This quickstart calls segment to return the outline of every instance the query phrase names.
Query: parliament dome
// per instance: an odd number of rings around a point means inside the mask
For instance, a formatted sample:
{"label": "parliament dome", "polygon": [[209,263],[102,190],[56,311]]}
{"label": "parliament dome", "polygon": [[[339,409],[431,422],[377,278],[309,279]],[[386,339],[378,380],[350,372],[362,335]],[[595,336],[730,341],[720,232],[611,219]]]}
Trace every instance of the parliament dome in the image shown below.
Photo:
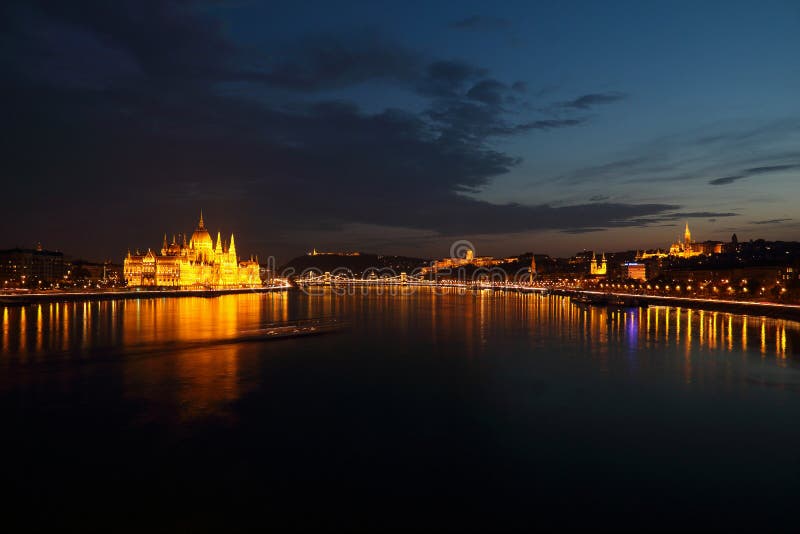
{"label": "parliament dome", "polygon": [[204,225],[203,217],[201,212],[198,225],[191,237],[190,245],[196,250],[213,250],[213,242],[210,234]]}
{"label": "parliament dome", "polygon": [[209,233],[206,229],[202,229],[198,228],[192,235],[191,241],[195,248],[213,248],[212,239]]}

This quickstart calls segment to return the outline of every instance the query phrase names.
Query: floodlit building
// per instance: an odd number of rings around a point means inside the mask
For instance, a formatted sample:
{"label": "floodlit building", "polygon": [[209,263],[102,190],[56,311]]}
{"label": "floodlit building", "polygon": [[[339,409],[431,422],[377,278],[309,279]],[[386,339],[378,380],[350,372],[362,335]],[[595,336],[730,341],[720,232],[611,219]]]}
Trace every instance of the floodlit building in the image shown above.
{"label": "floodlit building", "polygon": [[233,233],[228,244],[224,244],[219,233],[215,245],[205,225],[201,211],[198,225],[187,244],[185,233],[179,241],[174,235],[170,244],[165,235],[159,255],[150,249],[144,254],[128,252],[123,265],[124,278],[128,286],[191,287],[253,287],[261,285],[258,261],[251,259],[244,261],[238,261]]}
{"label": "floodlit building", "polygon": [[718,241],[712,241],[698,242],[693,240],[688,222],[687,221],[683,238],[670,245],[669,251],[662,251],[661,249],[650,251],[642,251],[637,253],[636,260],[658,259],[670,257],[687,258],[691,258],[702,255],[719,254],[724,252],[724,244]]}
{"label": "floodlit building", "polygon": [[632,262],[628,262],[623,265],[625,272],[625,278],[643,281],[647,280],[646,272],[646,268],[645,264]]}
{"label": "floodlit building", "polygon": [[608,267],[606,258],[604,252],[601,259],[597,259],[593,251],[590,263],[590,275],[595,276],[606,276],[608,272]]}
{"label": "floodlit building", "polygon": [[518,258],[495,258],[491,256],[475,256],[474,252],[471,248],[467,248],[464,253],[464,257],[453,257],[436,260],[431,266],[422,268],[421,271],[424,274],[432,271],[434,272],[447,269],[463,267],[491,267],[515,261]]}
{"label": "floodlit building", "polygon": [[705,253],[705,247],[701,244],[699,244],[692,240],[688,222],[686,224],[683,242],[679,241],[671,245],[669,255],[684,258],[689,258],[701,255]]}

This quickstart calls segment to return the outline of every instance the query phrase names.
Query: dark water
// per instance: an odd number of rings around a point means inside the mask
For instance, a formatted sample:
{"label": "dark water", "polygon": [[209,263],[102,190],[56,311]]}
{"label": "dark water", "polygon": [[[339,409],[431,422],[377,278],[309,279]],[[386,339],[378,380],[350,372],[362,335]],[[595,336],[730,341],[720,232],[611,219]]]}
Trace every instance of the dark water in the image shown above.
{"label": "dark water", "polygon": [[[664,307],[617,312],[575,306],[566,298],[484,292],[435,295],[424,291],[409,295],[306,296],[295,293],[58,304],[1,309],[0,403],[3,500],[3,524],[29,528],[81,526],[97,530],[234,530],[254,525],[277,530],[522,530],[537,527],[607,530],[798,529],[800,477],[800,323]],[[350,320],[349,329],[334,335],[258,343],[218,343],[269,323],[330,315]]]}

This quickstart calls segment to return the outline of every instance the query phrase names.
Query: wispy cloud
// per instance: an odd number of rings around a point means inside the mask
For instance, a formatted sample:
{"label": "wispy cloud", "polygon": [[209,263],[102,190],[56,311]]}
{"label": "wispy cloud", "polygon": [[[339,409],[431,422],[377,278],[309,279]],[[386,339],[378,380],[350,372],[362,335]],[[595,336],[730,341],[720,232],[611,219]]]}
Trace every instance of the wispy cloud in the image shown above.
{"label": "wispy cloud", "polygon": [[610,92],[608,93],[596,93],[586,94],[572,100],[559,103],[558,107],[586,110],[599,105],[603,105],[615,103],[628,97],[627,94],[619,92]]}
{"label": "wispy cloud", "polygon": [[719,186],[733,183],[751,176],[788,171],[800,168],[800,151],[792,142],[800,142],[800,120],[784,119],[763,124],[720,131],[717,125],[691,132],[661,137],[631,148],[612,161],[583,167],[562,174],[550,179],[574,185],[596,183],[611,184],[668,184],[674,182],[694,182]]}
{"label": "wispy cloud", "polygon": [[744,175],[735,175],[733,176],[728,176],[710,180],[709,183],[711,185],[722,185],[729,184],[747,177]]}
{"label": "wispy cloud", "polygon": [[792,221],[792,218],[779,218],[777,219],[764,220],[754,221],[750,221],[750,224],[761,225],[766,225],[779,224],[785,222]]}
{"label": "wispy cloud", "polygon": [[599,232],[608,230],[605,228],[599,228],[597,227],[593,228],[579,228],[565,229],[561,231],[564,233],[574,235],[578,235],[582,234]]}
{"label": "wispy cloud", "polygon": [[800,169],[800,163],[793,163],[789,164],[784,164],[765,166],[754,167],[746,169],[739,174],[710,180],[709,185],[726,185],[750,177],[765,174],[781,172],[791,170]]}

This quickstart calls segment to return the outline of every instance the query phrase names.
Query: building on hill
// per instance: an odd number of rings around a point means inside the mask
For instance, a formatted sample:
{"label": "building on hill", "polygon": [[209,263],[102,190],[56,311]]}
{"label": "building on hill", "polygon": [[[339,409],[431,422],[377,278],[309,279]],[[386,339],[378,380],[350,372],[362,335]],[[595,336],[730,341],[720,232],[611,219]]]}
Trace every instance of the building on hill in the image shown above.
{"label": "building on hill", "polygon": [[474,250],[468,248],[465,252],[463,257],[450,257],[437,260],[430,265],[420,270],[422,274],[455,268],[468,267],[484,268],[498,266],[503,264],[515,262],[519,259],[515,257],[499,258],[495,258],[491,256],[475,256]]}
{"label": "building on hill", "polygon": [[724,243],[717,241],[712,241],[698,242],[693,240],[688,222],[687,221],[685,229],[683,240],[679,240],[671,244],[668,252],[660,249],[649,251],[644,251],[637,253],[636,260],[658,259],[670,257],[687,259],[703,255],[718,254],[723,253],[724,249]]}
{"label": "building on hill", "polygon": [[306,254],[309,256],[359,256],[362,254],[358,251],[352,252],[331,252],[319,251],[314,248]]}
{"label": "building on hill", "polygon": [[258,262],[253,259],[238,261],[233,233],[228,244],[224,244],[219,231],[215,245],[205,225],[201,211],[199,223],[187,244],[185,233],[179,241],[175,235],[169,244],[165,233],[159,255],[149,249],[146,253],[127,254],[124,260],[123,267],[124,278],[128,286],[189,287],[252,287],[261,285],[261,281]]}

